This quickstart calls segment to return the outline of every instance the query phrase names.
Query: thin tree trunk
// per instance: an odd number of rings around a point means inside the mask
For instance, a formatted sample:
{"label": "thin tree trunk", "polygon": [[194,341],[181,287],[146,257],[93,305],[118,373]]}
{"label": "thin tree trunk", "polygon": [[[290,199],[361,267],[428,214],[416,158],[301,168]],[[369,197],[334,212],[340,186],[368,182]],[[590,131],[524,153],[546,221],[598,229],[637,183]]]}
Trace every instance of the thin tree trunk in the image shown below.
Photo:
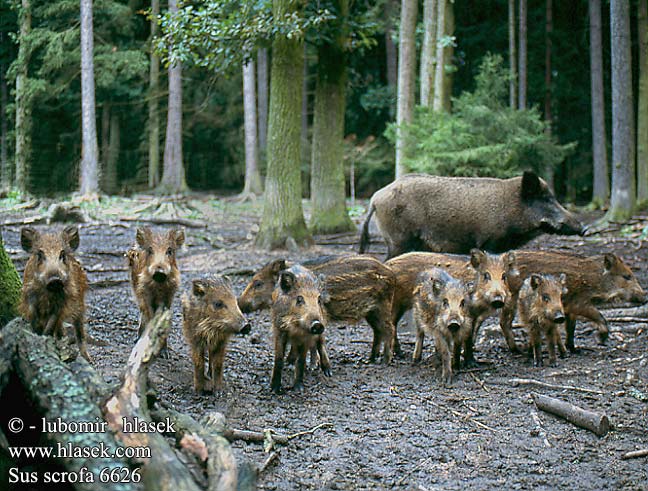
{"label": "thin tree trunk", "polygon": [[518,109],[526,109],[527,105],[527,0],[519,0],[519,71],[519,82],[518,105]]}
{"label": "thin tree trunk", "polygon": [[423,45],[421,50],[420,73],[420,105],[426,107],[432,106],[434,95],[434,79],[436,68],[436,39],[437,23],[436,0],[424,0],[423,20],[424,24],[424,32]]}
{"label": "thin tree trunk", "polygon": [[15,86],[15,102],[16,106],[15,127],[15,184],[19,191],[25,195],[28,191],[32,152],[31,143],[32,121],[32,99],[27,90],[28,67],[31,54],[26,41],[31,32],[31,0],[22,0],[22,8],[19,14],[20,31],[18,41],[19,46],[18,53],[18,62]]}
{"label": "thin tree trunk", "polygon": [[[545,36],[545,87],[544,110],[544,117],[546,125],[545,132],[550,136],[552,132],[552,113],[551,109],[552,99],[552,39],[551,39],[553,28],[552,0],[546,0],[546,13]],[[545,169],[545,180],[553,192],[554,186],[554,168],[552,164],[548,164]]]}
{"label": "thin tree trunk", "polygon": [[301,112],[301,159],[302,163],[308,162],[310,154],[309,149],[308,124],[308,69],[307,48],[305,43],[304,46],[304,57],[302,85]]}
{"label": "thin tree trunk", "polygon": [[[397,179],[406,172],[404,161],[408,152],[407,146],[408,144],[406,132],[402,125],[412,123],[415,98],[414,88],[415,82],[416,52],[415,47],[415,33],[417,13],[417,0],[402,0],[401,9],[401,16],[398,63],[397,127],[396,150],[396,167],[395,174]],[[441,20],[438,25],[443,25]]]}
{"label": "thin tree trunk", "polygon": [[120,147],[120,125],[118,111],[112,111],[110,118],[110,132],[108,150],[104,163],[105,167],[105,175],[103,176],[104,190],[107,194],[115,194],[118,190],[118,167]]}
{"label": "thin tree trunk", "polygon": [[244,110],[245,155],[245,181],[243,194],[250,194],[258,195],[262,193],[262,186],[258,166],[257,124],[255,80],[255,65],[254,60],[250,60],[243,65],[243,88]]}
{"label": "thin tree trunk", "polygon": [[268,106],[268,50],[265,48],[259,48],[257,55],[257,72],[258,126],[258,135],[259,149],[263,155],[267,145]]}
{"label": "thin tree trunk", "polygon": [[601,205],[607,202],[609,198],[609,184],[607,150],[606,142],[605,107],[603,79],[601,16],[601,0],[589,0],[590,44],[591,90],[592,136],[593,162],[593,201]]}
{"label": "thin tree trunk", "polygon": [[107,101],[103,103],[101,114],[102,112],[101,121],[101,140],[100,159],[102,163],[106,164],[109,160],[110,146],[110,103]]}
{"label": "thin tree trunk", "polygon": [[607,215],[608,219],[621,221],[631,217],[635,204],[636,192],[635,169],[635,135],[632,84],[631,39],[629,5],[629,0],[611,0],[610,7],[611,41],[612,103],[612,182],[611,205]]}
{"label": "thin tree trunk", "polygon": [[[8,158],[7,137],[8,129],[7,120],[8,116],[7,113],[8,95],[6,75],[6,65],[0,62],[0,174],[1,172],[0,189],[6,190],[10,188],[12,183],[11,168]],[[0,33],[0,43],[3,39],[3,35]]]}
{"label": "thin tree trunk", "polygon": [[[183,163],[182,142],[182,70],[180,61],[175,61],[169,66],[168,71],[169,86],[167,124],[165,141],[163,177],[160,185],[162,192],[174,194],[185,191],[187,188]],[[177,0],[169,0],[169,11],[172,15],[178,12]]]}
{"label": "thin tree trunk", "polygon": [[509,56],[510,76],[511,76],[509,84],[509,105],[511,109],[516,109],[518,93],[517,88],[517,63],[516,40],[515,9],[515,0],[508,0],[508,25],[509,47]]}
{"label": "thin tree trunk", "polygon": [[[452,65],[454,54],[454,41],[447,44],[444,48],[444,53],[443,58],[444,64],[442,72],[442,79],[443,89],[441,101],[443,111],[450,113],[451,109],[451,103],[452,89],[454,77],[454,66]],[[450,37],[454,36],[455,27],[454,4],[454,0],[450,1],[446,1],[445,18],[445,25],[444,30],[446,36]]]}
{"label": "thin tree trunk", "polygon": [[443,107],[444,94],[443,93],[444,84],[445,54],[444,41],[446,25],[445,17],[447,11],[446,6],[447,0],[437,0],[437,26],[436,49],[436,62],[433,107],[434,111],[441,111]]}
{"label": "thin tree trunk", "polygon": [[[159,93],[159,80],[160,60],[151,46],[149,82],[148,103],[148,152],[149,156],[148,177],[148,184],[149,188],[154,188],[160,183],[160,126],[159,103],[158,99]],[[159,0],[151,0],[151,33],[150,37],[151,41],[157,36],[158,28],[157,18],[160,12]]]}
{"label": "thin tree trunk", "polygon": [[648,0],[639,0],[637,22],[639,62],[639,80],[637,138],[637,201],[643,205],[648,204]]}
{"label": "thin tree trunk", "polygon": [[96,127],[95,92],[94,70],[92,0],[81,0],[81,77],[82,99],[82,156],[80,178],[80,191],[82,195],[87,196],[97,195],[99,189],[99,173],[98,150]]}
{"label": "thin tree trunk", "polygon": [[[385,5],[385,21],[387,27],[385,33],[386,65],[386,70],[387,84],[391,94],[396,95],[398,80],[398,59],[397,48],[394,42],[395,32],[393,28],[395,13],[397,13],[398,7],[396,0],[386,0]],[[393,118],[395,114],[395,107],[393,103],[389,107],[390,118]]]}
{"label": "thin tree trunk", "polygon": [[[260,229],[255,242],[257,246],[264,248],[292,247],[311,243],[311,238],[304,220],[301,200],[300,145],[301,140],[300,129],[301,100],[295,94],[302,94],[304,54],[303,41],[295,37],[289,38],[277,33],[273,40],[272,50],[270,99],[268,137],[268,159],[264,208]],[[278,18],[288,14],[299,14],[299,3],[289,0],[273,0],[273,15]]]}
{"label": "thin tree trunk", "polygon": [[312,211],[310,226],[312,233],[334,233],[355,230],[355,226],[347,214],[346,205],[346,189],[344,169],[344,124],[347,74],[346,69],[347,58],[345,50],[348,39],[348,29],[347,20],[350,0],[333,0],[338,13],[339,25],[336,29],[337,36],[332,43],[320,46],[318,50],[318,58],[312,144],[311,193]]}

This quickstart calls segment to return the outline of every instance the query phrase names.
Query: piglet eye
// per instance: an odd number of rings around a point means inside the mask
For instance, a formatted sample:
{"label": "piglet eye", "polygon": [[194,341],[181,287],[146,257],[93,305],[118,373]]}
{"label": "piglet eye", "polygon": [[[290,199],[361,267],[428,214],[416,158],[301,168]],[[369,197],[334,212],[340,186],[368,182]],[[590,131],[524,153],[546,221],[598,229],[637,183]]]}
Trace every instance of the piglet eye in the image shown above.
{"label": "piglet eye", "polygon": [[213,303],[213,307],[216,309],[221,309],[224,307],[224,303],[222,301],[218,300],[214,302]]}
{"label": "piglet eye", "polygon": [[627,281],[630,281],[632,278],[632,276],[628,274],[624,275],[623,274],[623,279]]}
{"label": "piglet eye", "polygon": [[442,304],[444,308],[445,308],[449,307],[449,303],[447,299],[444,298]]}
{"label": "piglet eye", "polygon": [[253,287],[254,289],[258,289],[262,287],[263,286],[263,282],[259,280],[255,280],[253,283]]}
{"label": "piglet eye", "polygon": [[66,253],[63,249],[63,251],[61,251],[59,255],[59,259],[63,262],[67,261],[66,260]]}
{"label": "piglet eye", "polygon": [[460,303],[460,307],[463,308],[465,305],[465,300],[462,299]]}
{"label": "piglet eye", "polygon": [[302,297],[301,295],[296,297],[296,304],[299,305],[303,305],[305,302],[303,296]]}
{"label": "piglet eye", "polygon": [[166,252],[166,253],[168,256],[172,256],[174,253],[174,252],[173,248],[168,248]]}
{"label": "piglet eye", "polygon": [[146,250],[149,255],[153,255],[154,253],[154,251],[152,247],[148,247]]}
{"label": "piglet eye", "polygon": [[542,298],[543,301],[548,303],[549,301],[550,303],[550,297],[547,295],[543,295]]}
{"label": "piglet eye", "polygon": [[45,259],[45,255],[43,251],[42,250],[38,250],[36,256],[37,254],[37,259],[40,261],[44,261]]}
{"label": "piglet eye", "polygon": [[485,281],[489,281],[491,280],[491,276],[490,273],[486,272],[483,275],[484,282]]}

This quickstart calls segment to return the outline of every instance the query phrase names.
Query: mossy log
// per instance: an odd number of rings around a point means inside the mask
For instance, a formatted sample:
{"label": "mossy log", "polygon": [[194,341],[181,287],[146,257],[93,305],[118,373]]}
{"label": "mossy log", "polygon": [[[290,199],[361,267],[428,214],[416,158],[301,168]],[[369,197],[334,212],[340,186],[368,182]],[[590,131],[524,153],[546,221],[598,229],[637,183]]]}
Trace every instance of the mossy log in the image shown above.
{"label": "mossy log", "polygon": [[0,234],[0,328],[18,315],[18,306],[22,284],[16,269],[4,248],[4,244]]}

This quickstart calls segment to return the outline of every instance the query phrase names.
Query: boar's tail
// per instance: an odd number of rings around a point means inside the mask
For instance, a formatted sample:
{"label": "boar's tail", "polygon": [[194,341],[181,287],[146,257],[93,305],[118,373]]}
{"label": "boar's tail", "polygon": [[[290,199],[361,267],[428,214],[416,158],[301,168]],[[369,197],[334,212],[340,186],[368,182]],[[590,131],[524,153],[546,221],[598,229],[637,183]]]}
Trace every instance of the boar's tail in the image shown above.
{"label": "boar's tail", "polygon": [[359,253],[362,254],[368,250],[370,243],[369,225],[371,218],[375,211],[375,205],[372,203],[370,203],[370,209],[368,214],[364,222],[361,235],[359,247]]}

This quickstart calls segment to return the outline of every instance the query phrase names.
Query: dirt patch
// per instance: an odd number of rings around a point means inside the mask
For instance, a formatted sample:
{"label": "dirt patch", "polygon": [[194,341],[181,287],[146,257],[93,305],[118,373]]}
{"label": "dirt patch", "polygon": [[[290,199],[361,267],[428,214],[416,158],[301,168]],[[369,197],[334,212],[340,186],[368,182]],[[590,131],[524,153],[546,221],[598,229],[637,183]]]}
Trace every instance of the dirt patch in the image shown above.
{"label": "dirt patch", "polygon": [[[367,364],[372,330],[363,322],[358,325],[332,324],[327,335],[334,376],[328,379],[315,372],[307,373],[304,392],[274,396],[269,389],[273,355],[269,314],[264,312],[251,315],[253,335],[234,339],[226,358],[224,392],[203,397],[193,393],[191,360],[181,333],[180,305],[174,304],[174,325],[169,342],[171,360],[158,360],[150,376],[162,399],[198,418],[211,411],[223,412],[232,428],[259,430],[270,428],[287,435],[327,423],[331,424],[279,447],[280,458],[259,477],[260,489],[532,489],[648,489],[648,467],[645,459],[620,460],[624,452],[648,446],[648,338],[646,323],[611,323],[611,339],[606,347],[597,346],[593,326],[579,322],[576,343],[585,349],[558,362],[558,367],[533,368],[528,356],[511,356],[493,318],[483,329],[476,356],[485,366],[474,371],[460,371],[452,388],[443,388],[439,381],[439,367],[430,341],[425,344],[423,363],[414,367],[410,361],[415,338],[407,325],[399,327],[407,359],[397,359],[389,366]],[[82,226],[79,256],[95,285],[88,297],[88,332],[109,343],[107,347],[89,347],[97,367],[109,383],[117,383],[137,333],[138,312],[130,291],[122,254],[133,241],[136,223],[115,221],[111,224],[98,221]],[[256,250],[251,244],[261,207],[245,209],[219,210],[205,229],[187,229],[187,247],[178,254],[185,291],[193,278],[224,271],[237,273],[231,278],[238,294],[249,279],[246,270],[253,270],[273,258],[287,255]],[[542,236],[525,248],[557,248],[589,254],[615,251],[632,267],[644,287],[648,286],[645,242],[604,234],[586,238]],[[606,411],[615,429],[602,438],[544,413],[538,413],[541,428],[537,425],[529,393],[534,390],[598,411]],[[318,238],[318,247],[289,257],[296,260],[353,251],[358,237],[343,235]],[[602,391],[598,394],[517,386],[510,382],[515,377],[531,378],[553,384],[571,385]],[[4,241],[20,269],[26,257],[19,249],[19,225],[3,228]],[[266,458],[261,444],[234,443],[238,457],[260,465]],[[385,246],[373,243],[371,250],[382,257]],[[515,330],[518,342],[525,342],[523,331]]]}

